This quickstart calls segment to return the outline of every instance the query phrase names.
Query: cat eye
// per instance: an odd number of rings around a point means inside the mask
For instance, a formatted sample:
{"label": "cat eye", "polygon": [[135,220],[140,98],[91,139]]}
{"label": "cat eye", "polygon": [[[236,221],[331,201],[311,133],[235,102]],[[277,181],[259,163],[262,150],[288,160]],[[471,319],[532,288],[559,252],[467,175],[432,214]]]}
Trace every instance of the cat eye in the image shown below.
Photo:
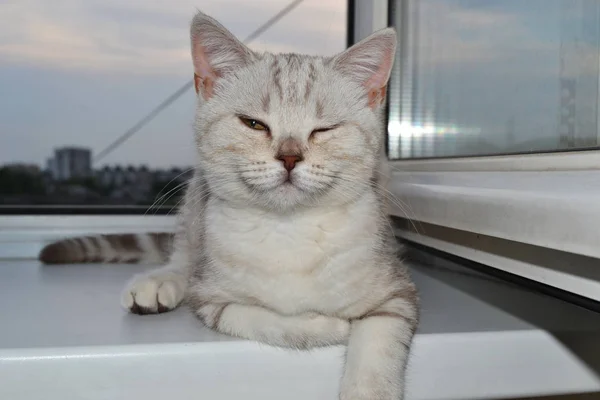
{"label": "cat eye", "polygon": [[310,135],[311,139],[315,135],[319,133],[326,132],[337,128],[340,125],[336,125],[332,126],[319,128],[313,130]]}
{"label": "cat eye", "polygon": [[254,130],[263,131],[269,131],[269,127],[264,123],[258,120],[250,118],[240,116],[239,118],[245,125]]}

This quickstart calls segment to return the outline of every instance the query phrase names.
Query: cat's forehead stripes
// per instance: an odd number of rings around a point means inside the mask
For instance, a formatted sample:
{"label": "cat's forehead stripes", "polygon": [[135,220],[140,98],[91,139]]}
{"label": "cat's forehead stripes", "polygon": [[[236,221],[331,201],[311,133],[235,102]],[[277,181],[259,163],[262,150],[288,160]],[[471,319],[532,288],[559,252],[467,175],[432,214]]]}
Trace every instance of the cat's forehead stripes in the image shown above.
{"label": "cat's forehead stripes", "polygon": [[309,63],[309,73],[307,81],[306,79],[306,84],[304,96],[304,100],[308,102],[312,89],[313,85],[317,78],[317,74],[316,69],[313,63]]}
{"label": "cat's forehead stripes", "polygon": [[283,101],[283,97],[284,93],[281,81],[282,78],[281,75],[282,72],[278,62],[277,58],[275,58],[271,66],[272,70],[273,70],[272,77],[276,92],[279,97],[280,101]]}
{"label": "cat's forehead stripes", "polygon": [[262,110],[267,114],[269,113],[270,109],[271,95],[269,91],[268,90],[263,94],[262,103]]}
{"label": "cat's forehead stripes", "polygon": [[317,119],[321,119],[323,118],[324,108],[323,102],[319,99],[317,99],[316,104],[316,108],[315,112]]}
{"label": "cat's forehead stripes", "polygon": [[[315,83],[318,79],[319,75],[319,70],[322,70],[323,62],[319,57],[312,57],[295,54],[280,54],[276,55],[271,55],[273,58],[270,64],[270,68],[271,84],[266,87],[267,92],[263,96],[263,108],[267,113],[270,108],[274,99],[278,100],[280,104],[296,105],[307,104],[311,99],[314,90]],[[322,102],[320,102],[321,106],[316,109],[316,114],[322,114]]]}

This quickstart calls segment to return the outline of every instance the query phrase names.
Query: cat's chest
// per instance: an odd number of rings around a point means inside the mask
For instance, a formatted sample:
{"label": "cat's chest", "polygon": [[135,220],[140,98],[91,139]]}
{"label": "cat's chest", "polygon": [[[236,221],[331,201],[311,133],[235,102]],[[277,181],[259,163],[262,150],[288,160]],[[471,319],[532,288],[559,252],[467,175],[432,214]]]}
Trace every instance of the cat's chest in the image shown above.
{"label": "cat's chest", "polygon": [[212,256],[233,268],[251,269],[275,274],[282,273],[308,273],[325,263],[331,256],[358,241],[360,235],[351,228],[350,221],[343,211],[288,217],[279,217],[257,212],[245,212],[241,210],[212,210],[208,209],[207,245]]}
{"label": "cat's chest", "polygon": [[339,310],[348,306],[349,299],[348,290],[359,296],[357,291],[369,285],[357,285],[368,279],[364,267],[372,258],[377,226],[372,214],[356,209],[351,210],[341,209],[320,213],[316,212],[288,218],[235,210],[212,209],[207,207],[206,245],[209,258],[213,264],[210,280],[221,292],[229,293],[234,301],[248,301],[264,305],[281,312],[290,314],[312,310]]}

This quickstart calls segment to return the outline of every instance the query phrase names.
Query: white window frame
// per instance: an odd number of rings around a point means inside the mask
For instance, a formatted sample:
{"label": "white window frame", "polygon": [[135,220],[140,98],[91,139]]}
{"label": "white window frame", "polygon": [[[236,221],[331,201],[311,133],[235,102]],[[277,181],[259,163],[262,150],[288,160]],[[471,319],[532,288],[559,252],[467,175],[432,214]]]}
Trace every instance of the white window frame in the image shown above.
{"label": "white window frame", "polygon": [[[408,221],[397,229],[397,234],[405,239],[434,248],[595,300],[600,301],[600,233],[597,227],[600,216],[600,150],[473,157],[418,159],[399,159],[401,141],[411,139],[397,128],[410,123],[410,110],[400,105],[411,103],[413,71],[411,48],[411,16],[414,0],[399,0],[394,11],[390,5],[392,0],[386,3],[389,13],[396,11],[399,46],[388,93],[389,105],[388,131],[390,180],[388,189],[394,197],[389,212]],[[553,268],[548,262],[550,254],[559,254],[565,268]],[[511,244],[526,246],[526,258],[516,255]],[[597,263],[598,273],[593,269]]]}

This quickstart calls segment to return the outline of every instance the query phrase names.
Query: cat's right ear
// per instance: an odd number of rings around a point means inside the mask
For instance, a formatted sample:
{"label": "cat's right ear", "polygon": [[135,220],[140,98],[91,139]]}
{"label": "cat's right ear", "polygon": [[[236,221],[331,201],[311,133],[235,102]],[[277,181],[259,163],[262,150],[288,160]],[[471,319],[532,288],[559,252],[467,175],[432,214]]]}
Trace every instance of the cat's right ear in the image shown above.
{"label": "cat's right ear", "polygon": [[220,78],[250,62],[253,57],[252,51],[241,42],[216,20],[198,11],[191,24],[191,47],[194,70],[194,80],[196,92],[202,95],[206,101],[214,95],[215,82]]}

